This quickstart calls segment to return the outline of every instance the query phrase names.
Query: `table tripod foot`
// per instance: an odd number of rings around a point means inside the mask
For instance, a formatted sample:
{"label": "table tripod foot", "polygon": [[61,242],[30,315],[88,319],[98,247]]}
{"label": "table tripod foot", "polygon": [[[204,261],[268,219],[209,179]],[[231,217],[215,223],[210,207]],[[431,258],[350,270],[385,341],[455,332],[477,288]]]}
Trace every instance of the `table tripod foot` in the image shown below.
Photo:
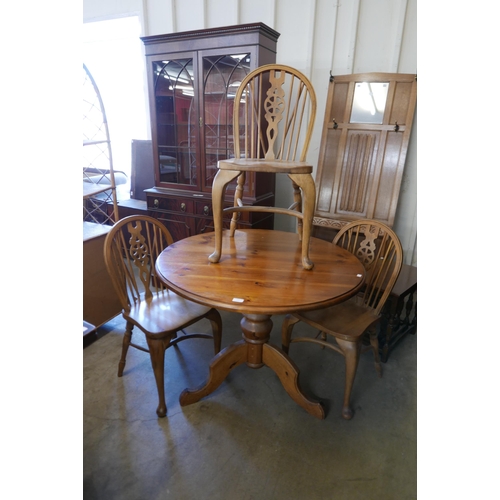
{"label": "table tripod foot", "polygon": [[186,389],[180,394],[179,401],[181,406],[186,406],[197,402],[204,397],[210,394],[218,388],[228,375],[231,370],[246,361],[247,357],[247,345],[243,340],[227,347],[214,357],[209,367],[209,376],[207,382],[195,389]]}
{"label": "table tripod foot", "polygon": [[321,420],[325,418],[325,412],[321,403],[317,401],[310,399],[304,395],[300,388],[299,381],[299,369],[291,359],[278,347],[268,343],[263,345],[263,360],[264,364],[273,370],[277,375],[286,391],[293,400],[310,414]]}

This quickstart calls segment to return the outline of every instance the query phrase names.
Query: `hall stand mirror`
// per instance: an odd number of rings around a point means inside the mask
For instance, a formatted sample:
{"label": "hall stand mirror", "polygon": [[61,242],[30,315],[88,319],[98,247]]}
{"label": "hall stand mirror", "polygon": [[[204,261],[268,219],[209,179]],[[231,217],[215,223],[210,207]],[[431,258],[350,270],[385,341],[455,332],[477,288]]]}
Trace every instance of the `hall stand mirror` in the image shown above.
{"label": "hall stand mirror", "polygon": [[329,86],[316,179],[317,201],[314,220],[315,234],[332,234],[349,222],[360,219],[375,219],[393,227],[416,103],[417,79],[415,74],[378,73],[331,76]]}

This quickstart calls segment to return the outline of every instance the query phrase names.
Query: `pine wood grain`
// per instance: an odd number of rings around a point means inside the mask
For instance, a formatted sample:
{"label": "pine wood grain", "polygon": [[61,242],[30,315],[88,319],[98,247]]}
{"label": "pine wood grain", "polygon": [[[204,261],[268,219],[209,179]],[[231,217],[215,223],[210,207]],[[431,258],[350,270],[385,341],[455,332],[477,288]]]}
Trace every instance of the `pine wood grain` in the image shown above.
{"label": "pine wood grain", "polygon": [[[213,264],[207,260],[214,242],[214,233],[197,235],[171,244],[158,258],[156,268],[159,275],[169,287],[186,298],[221,309],[243,313],[278,314],[315,309],[338,303],[352,296],[363,284],[364,266],[348,251],[322,240],[311,238],[310,253],[315,263],[313,270],[305,270],[302,265],[300,240],[298,234],[272,230],[237,230],[234,237],[230,239],[228,230],[223,232],[223,252],[219,263]],[[234,298],[243,300],[243,302],[233,302]]]}

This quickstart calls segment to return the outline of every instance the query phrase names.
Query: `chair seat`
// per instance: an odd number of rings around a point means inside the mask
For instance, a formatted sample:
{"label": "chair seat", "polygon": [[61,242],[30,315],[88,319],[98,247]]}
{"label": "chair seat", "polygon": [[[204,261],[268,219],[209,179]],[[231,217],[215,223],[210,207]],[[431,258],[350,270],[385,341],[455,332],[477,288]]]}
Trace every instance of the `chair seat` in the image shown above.
{"label": "chair seat", "polygon": [[293,161],[277,160],[255,159],[235,158],[233,159],[219,160],[218,167],[221,170],[247,171],[262,172],[281,173],[308,174],[312,173],[313,166],[307,162]]}
{"label": "chair seat", "polygon": [[308,323],[312,326],[320,330],[327,332],[335,332],[336,337],[346,340],[353,340],[362,336],[365,331],[380,318],[372,309],[361,304],[360,298],[356,296],[344,302],[328,308],[300,313],[293,314],[298,318]]}
{"label": "chair seat", "polygon": [[158,295],[154,295],[152,299],[146,300],[141,300],[131,307],[130,311],[123,313],[124,318],[133,323],[148,335],[159,335],[169,331],[175,332],[186,326],[186,318],[191,318],[193,323],[207,314],[210,308],[187,300],[170,291],[166,290]]}

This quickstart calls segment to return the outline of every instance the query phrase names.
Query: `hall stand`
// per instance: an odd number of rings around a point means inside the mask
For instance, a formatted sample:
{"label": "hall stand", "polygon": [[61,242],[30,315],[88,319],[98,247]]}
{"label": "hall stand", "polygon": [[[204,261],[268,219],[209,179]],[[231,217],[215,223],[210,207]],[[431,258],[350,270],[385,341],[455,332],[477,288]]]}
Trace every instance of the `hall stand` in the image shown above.
{"label": "hall stand", "polygon": [[[394,223],[401,187],[407,152],[417,100],[417,74],[410,74],[374,72],[370,73],[339,75],[329,75],[329,85],[316,178],[317,200],[313,223],[313,235],[321,239],[332,240],[339,229],[353,220],[366,219],[378,220],[392,227]],[[400,275],[384,308],[378,336],[381,360],[386,362],[392,350],[407,333],[415,334],[417,326],[417,267],[403,264]]]}

